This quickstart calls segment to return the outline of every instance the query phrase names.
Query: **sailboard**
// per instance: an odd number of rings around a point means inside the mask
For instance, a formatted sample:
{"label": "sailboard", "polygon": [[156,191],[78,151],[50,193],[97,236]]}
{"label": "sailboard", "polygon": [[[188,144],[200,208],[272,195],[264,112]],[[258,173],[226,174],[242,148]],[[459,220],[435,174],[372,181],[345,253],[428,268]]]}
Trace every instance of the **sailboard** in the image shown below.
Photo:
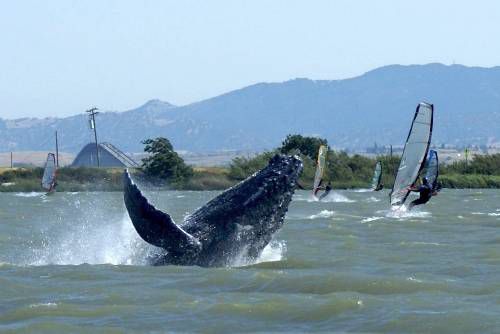
{"label": "sailboard", "polygon": [[402,205],[406,200],[410,192],[410,187],[413,187],[419,175],[425,164],[428,151],[431,140],[433,124],[433,114],[434,108],[432,104],[422,102],[417,107],[408,136],[404,148],[400,163],[392,190],[390,194],[390,201],[391,205]]}
{"label": "sailboard", "polygon": [[382,166],[380,161],[377,161],[377,163],[375,167],[374,174],[372,180],[372,184],[371,189],[374,190],[378,189],[380,185],[382,177]]}
{"label": "sailboard", "polygon": [[42,187],[49,192],[51,192],[55,190],[56,178],[56,168],[57,170],[55,156],[53,153],[49,153],[46,162],[42,179],[41,184]]}
{"label": "sailboard", "polygon": [[434,150],[430,150],[429,153],[427,160],[426,167],[426,177],[431,188],[434,191],[438,190],[438,188],[439,164],[438,155],[436,151]]}
{"label": "sailboard", "polygon": [[313,186],[313,195],[315,196],[319,189],[321,185],[323,178],[324,173],[326,166],[327,147],[325,145],[321,145],[318,152],[317,163]]}

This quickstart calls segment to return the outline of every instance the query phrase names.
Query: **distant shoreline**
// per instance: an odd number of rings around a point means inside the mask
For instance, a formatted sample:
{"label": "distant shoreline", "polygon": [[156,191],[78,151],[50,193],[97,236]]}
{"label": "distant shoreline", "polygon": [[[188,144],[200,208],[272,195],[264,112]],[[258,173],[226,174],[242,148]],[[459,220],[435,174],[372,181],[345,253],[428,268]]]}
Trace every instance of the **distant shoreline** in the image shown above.
{"label": "distant shoreline", "polygon": [[[119,168],[61,168],[58,172],[58,181],[57,192],[112,191],[123,191],[122,177],[123,169]],[[233,186],[242,180],[230,178],[229,168],[223,167],[194,167],[194,177],[182,184],[164,184],[159,186],[155,185],[154,188],[161,190],[221,191]],[[0,192],[43,192],[40,183],[43,170],[39,168],[0,168]],[[465,189],[481,189],[485,188],[500,189],[500,176],[494,175],[468,174],[446,174],[439,177],[444,188]],[[347,182],[332,182],[333,189],[364,189],[369,188],[370,180],[354,180]],[[312,183],[310,179],[301,179],[299,183],[309,190]],[[392,184],[386,184],[386,188],[392,188]]]}

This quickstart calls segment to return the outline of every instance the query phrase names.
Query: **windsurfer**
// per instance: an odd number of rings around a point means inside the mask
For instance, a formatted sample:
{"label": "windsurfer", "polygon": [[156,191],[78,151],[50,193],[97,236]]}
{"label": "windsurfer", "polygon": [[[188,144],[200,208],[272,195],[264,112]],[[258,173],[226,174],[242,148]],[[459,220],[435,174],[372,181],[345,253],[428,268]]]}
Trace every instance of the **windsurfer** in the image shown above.
{"label": "windsurfer", "polygon": [[323,180],[322,178],[319,182],[318,186],[315,190],[314,188],[314,192],[313,195],[316,196],[317,196],[317,194],[319,191],[325,189],[322,187],[321,186],[323,182]]}
{"label": "windsurfer", "polygon": [[326,197],[331,191],[332,190],[331,181],[329,181],[327,185],[323,188],[319,188],[318,191],[319,189],[323,190],[323,189],[325,190],[323,194],[321,194],[321,196],[319,198],[320,201]]}
{"label": "windsurfer", "polygon": [[432,196],[437,194],[437,192],[434,192],[430,185],[429,184],[427,177],[422,178],[422,183],[420,186],[416,187],[416,186],[407,188],[411,191],[416,192],[420,194],[419,198],[411,202],[408,209],[412,209],[414,206],[424,204],[428,202]]}

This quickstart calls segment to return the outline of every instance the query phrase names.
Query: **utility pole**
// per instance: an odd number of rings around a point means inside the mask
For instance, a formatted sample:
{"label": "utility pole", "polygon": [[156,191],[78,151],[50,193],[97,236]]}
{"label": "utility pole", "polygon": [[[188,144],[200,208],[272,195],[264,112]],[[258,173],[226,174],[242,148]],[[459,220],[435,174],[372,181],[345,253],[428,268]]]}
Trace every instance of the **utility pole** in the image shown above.
{"label": "utility pole", "polygon": [[86,111],[89,116],[89,122],[90,128],[94,130],[94,134],[96,151],[97,163],[97,167],[100,167],[99,151],[98,146],[97,136],[95,119],[95,115],[96,115],[100,112],[97,112],[98,108],[94,107]]}
{"label": "utility pole", "polygon": [[59,132],[55,131],[55,135],[56,151],[56,167],[59,168],[59,156],[58,139],[58,133]]}
{"label": "utility pole", "polygon": [[393,170],[394,176],[395,174],[395,167],[394,167],[395,165],[393,161],[393,147],[391,143],[390,148],[390,159],[391,169]]}
{"label": "utility pole", "polygon": [[13,153],[11,150],[10,155],[10,167],[12,170],[13,166]]}

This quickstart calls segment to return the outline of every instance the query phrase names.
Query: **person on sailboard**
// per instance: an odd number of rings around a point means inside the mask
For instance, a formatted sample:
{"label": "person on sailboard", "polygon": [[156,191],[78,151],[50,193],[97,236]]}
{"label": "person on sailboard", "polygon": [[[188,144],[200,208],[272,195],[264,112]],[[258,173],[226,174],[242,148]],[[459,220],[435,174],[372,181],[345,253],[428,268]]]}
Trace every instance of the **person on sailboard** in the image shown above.
{"label": "person on sailboard", "polygon": [[409,190],[414,192],[418,192],[421,196],[419,198],[411,202],[408,209],[412,209],[414,206],[423,204],[427,203],[430,199],[435,193],[429,184],[427,177],[422,178],[422,183],[420,186],[416,187],[410,187]]}
{"label": "person on sailboard", "polygon": [[375,189],[373,190],[375,191],[379,191],[383,189],[384,188],[384,184],[383,183],[379,183]]}
{"label": "person on sailboard", "polygon": [[313,192],[314,197],[317,197],[317,194],[319,191],[325,189],[322,187],[321,186],[323,182],[323,180],[322,178],[319,182],[318,186],[315,190],[314,188],[314,194]]}
{"label": "person on sailboard", "polygon": [[319,198],[320,201],[326,197],[331,191],[332,190],[331,181],[329,181],[325,188],[320,188],[325,190],[323,194],[321,194],[321,196]]}

